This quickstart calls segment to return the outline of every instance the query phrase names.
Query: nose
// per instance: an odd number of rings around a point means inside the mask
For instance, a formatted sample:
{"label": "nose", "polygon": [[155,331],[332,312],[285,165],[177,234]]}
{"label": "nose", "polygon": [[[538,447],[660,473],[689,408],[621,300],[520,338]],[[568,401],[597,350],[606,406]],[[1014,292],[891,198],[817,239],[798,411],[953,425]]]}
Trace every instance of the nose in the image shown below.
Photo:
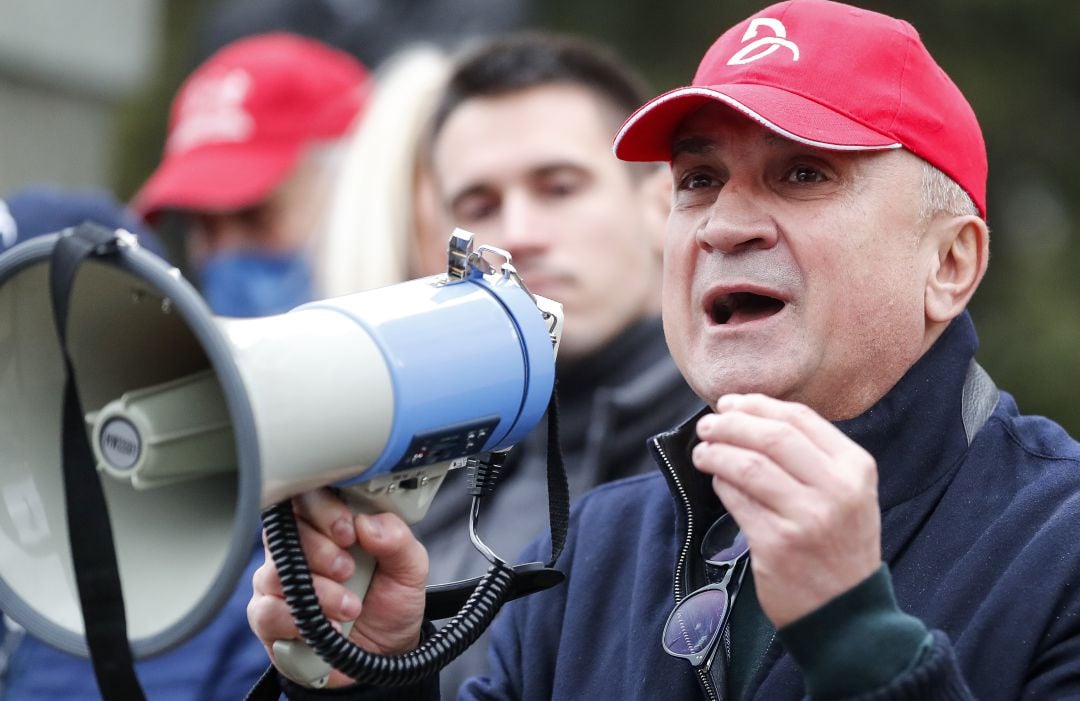
{"label": "nose", "polygon": [[697,232],[698,244],[705,250],[732,254],[755,249],[769,249],[776,245],[779,237],[775,220],[765,209],[751,187],[728,182],[721,190],[709,211],[708,217]]}
{"label": "nose", "polygon": [[548,226],[542,205],[538,203],[526,193],[513,193],[506,196],[503,205],[500,225],[502,230],[500,238],[502,245],[517,258],[523,258],[545,251],[551,240],[546,227]]}

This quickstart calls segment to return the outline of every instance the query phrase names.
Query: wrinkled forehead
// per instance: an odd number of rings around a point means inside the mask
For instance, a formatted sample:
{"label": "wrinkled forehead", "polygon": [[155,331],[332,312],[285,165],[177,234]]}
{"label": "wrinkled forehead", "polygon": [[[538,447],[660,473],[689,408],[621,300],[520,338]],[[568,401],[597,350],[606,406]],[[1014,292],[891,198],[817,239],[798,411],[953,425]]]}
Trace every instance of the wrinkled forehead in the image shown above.
{"label": "wrinkled forehead", "polygon": [[719,103],[707,103],[689,112],[673,129],[670,139],[670,157],[673,161],[679,153],[688,151],[698,153],[709,148],[715,148],[717,141],[734,142],[760,142],[774,146],[793,145],[795,142],[785,138],[757,123],[753,120]]}

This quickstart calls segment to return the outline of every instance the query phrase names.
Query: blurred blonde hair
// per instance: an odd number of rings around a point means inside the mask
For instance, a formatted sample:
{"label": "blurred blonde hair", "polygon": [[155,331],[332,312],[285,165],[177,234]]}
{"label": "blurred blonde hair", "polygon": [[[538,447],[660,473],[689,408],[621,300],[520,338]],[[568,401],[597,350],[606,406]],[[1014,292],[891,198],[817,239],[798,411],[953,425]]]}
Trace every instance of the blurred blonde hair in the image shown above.
{"label": "blurred blonde hair", "polygon": [[320,234],[316,239],[313,258],[317,296],[324,299],[396,283],[409,278],[415,235],[420,181],[419,169],[432,114],[449,72],[450,60],[442,51],[426,45],[404,49],[387,60],[376,73],[374,94],[346,144]]}

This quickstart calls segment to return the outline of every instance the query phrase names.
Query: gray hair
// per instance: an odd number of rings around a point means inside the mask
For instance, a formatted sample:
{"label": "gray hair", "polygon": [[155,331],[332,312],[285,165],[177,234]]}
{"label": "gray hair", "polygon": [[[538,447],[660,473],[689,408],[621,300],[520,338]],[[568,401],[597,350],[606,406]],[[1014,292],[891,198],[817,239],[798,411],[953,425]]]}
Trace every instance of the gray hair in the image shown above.
{"label": "gray hair", "polygon": [[927,222],[938,214],[945,214],[951,216],[964,216],[968,215],[981,216],[970,195],[951,178],[930,163],[923,161],[922,185],[922,198],[920,216],[920,221]]}

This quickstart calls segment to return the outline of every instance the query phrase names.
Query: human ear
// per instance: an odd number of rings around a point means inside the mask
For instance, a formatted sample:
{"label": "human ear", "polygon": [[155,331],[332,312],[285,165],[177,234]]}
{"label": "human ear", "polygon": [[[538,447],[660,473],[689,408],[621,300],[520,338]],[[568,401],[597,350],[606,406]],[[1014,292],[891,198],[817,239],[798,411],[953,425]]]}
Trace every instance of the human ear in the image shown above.
{"label": "human ear", "polygon": [[985,221],[978,216],[970,216],[946,217],[932,223],[927,235],[936,243],[936,256],[927,280],[925,296],[925,313],[930,322],[949,322],[964,310],[986,272],[989,254],[989,233]]}

